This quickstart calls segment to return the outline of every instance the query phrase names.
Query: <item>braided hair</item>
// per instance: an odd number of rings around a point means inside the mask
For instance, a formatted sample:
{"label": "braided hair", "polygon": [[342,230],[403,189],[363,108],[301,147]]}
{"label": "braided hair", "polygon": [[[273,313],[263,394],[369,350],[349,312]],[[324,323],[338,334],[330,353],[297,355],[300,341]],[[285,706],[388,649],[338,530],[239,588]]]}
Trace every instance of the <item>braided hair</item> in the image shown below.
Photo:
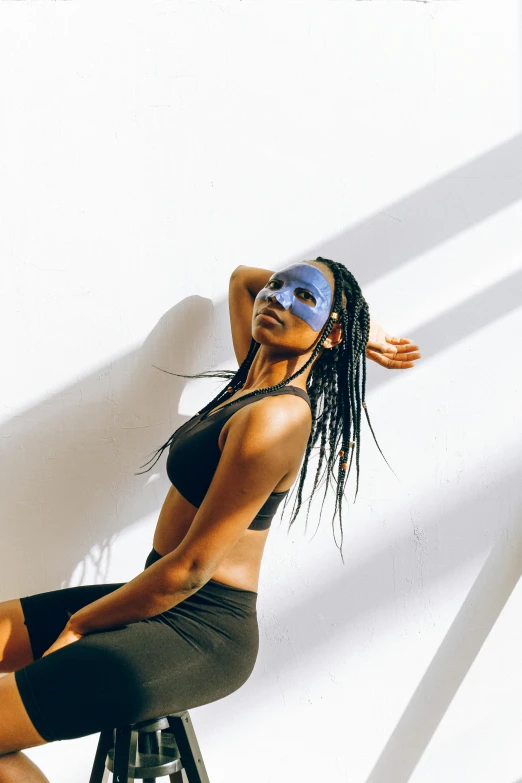
{"label": "braided hair", "polygon": [[[306,530],[312,496],[326,479],[326,485],[319,516],[319,525],[325,498],[332,480],[336,485],[336,498],[332,522],[335,540],[334,520],[338,512],[341,533],[340,552],[343,563],[342,548],[343,539],[342,518],[342,502],[355,451],[357,475],[355,501],[359,486],[360,434],[361,408],[363,409],[375,442],[382,456],[389,465],[376,439],[369,417],[365,400],[366,382],[366,346],[369,338],[370,318],[368,305],[354,276],[344,265],[318,256],[316,261],[327,265],[333,274],[335,282],[332,311],[322,330],[321,336],[308,360],[297,372],[276,385],[246,393],[242,398],[252,397],[286,386],[313,363],[307,382],[307,392],[311,402],[312,426],[300,471],[297,492],[288,528],[292,525],[301,508],[304,483],[307,475],[309,458],[314,448],[319,450],[318,463],[309,500],[305,523]],[[210,371],[194,375],[171,373],[179,377],[198,378],[222,377],[231,382],[197,413],[203,414],[217,406],[243,386],[260,344],[253,337],[246,357],[237,371],[224,370]],[[323,343],[338,321],[342,327],[342,340],[335,346],[322,352]],[[149,462],[157,455],[156,459],[146,472],[152,468],[163,452],[171,444],[174,434],[154,453]],[[284,512],[289,498],[287,494],[283,507]]]}

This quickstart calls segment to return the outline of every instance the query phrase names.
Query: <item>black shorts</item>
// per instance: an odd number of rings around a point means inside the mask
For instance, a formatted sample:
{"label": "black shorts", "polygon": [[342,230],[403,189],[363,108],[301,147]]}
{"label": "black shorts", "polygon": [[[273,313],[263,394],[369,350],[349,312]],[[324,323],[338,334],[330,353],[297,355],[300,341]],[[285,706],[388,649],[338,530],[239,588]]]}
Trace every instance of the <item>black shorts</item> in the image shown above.
{"label": "black shorts", "polygon": [[[126,584],[118,583],[71,587],[20,598],[35,661],[15,672],[15,679],[26,710],[38,733],[47,741],[71,739],[210,703],[231,694],[244,684],[253,671],[259,648],[259,634],[257,618],[257,593],[232,587],[210,579],[201,589],[170,609],[156,616],[116,628],[88,634],[77,641],[42,658],[42,654],[54,643],[73,612]],[[145,569],[161,557],[153,548],[146,560]]]}

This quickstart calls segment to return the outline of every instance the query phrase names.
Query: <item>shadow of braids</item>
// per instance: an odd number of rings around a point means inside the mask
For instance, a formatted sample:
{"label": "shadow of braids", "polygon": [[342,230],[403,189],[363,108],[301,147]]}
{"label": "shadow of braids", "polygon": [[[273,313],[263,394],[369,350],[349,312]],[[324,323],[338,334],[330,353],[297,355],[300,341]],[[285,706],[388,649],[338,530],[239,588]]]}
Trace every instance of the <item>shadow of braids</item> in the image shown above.
{"label": "shadow of braids", "polygon": [[[326,481],[319,517],[319,527],[325,498],[332,480],[336,485],[336,498],[332,522],[335,541],[334,520],[338,512],[341,533],[340,552],[343,563],[342,503],[354,453],[357,472],[355,502],[359,485],[360,437],[361,409],[363,409],[375,442],[381,454],[387,463],[373,431],[365,402],[366,378],[366,347],[369,335],[370,318],[368,305],[355,278],[344,265],[318,256],[316,261],[326,264],[333,273],[335,283],[332,312],[310,357],[300,370],[279,384],[242,395],[241,399],[255,396],[284,387],[314,363],[307,381],[307,392],[311,402],[312,426],[299,475],[297,492],[289,524],[289,530],[301,508],[304,483],[308,472],[309,459],[313,449],[318,450],[318,463],[309,500],[305,523],[306,530],[311,501],[315,491]],[[242,387],[260,345],[252,338],[247,356],[237,371],[224,370],[208,371],[194,375],[170,373],[179,377],[194,378],[226,378],[231,382],[197,413],[203,414],[220,404]],[[324,341],[339,320],[342,328],[342,339],[339,344],[320,353]],[[175,432],[154,454],[157,458],[144,473],[151,469],[175,436]],[[285,497],[283,512],[286,507],[290,494]]]}

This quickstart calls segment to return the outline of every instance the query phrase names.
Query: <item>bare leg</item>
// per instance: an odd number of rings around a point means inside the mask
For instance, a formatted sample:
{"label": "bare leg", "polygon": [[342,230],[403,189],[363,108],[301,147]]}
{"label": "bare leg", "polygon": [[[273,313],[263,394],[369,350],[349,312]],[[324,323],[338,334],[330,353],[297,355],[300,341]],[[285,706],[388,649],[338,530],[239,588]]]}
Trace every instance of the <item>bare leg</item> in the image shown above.
{"label": "bare leg", "polygon": [[17,751],[0,756],[0,783],[51,783],[41,771],[22,751]]}

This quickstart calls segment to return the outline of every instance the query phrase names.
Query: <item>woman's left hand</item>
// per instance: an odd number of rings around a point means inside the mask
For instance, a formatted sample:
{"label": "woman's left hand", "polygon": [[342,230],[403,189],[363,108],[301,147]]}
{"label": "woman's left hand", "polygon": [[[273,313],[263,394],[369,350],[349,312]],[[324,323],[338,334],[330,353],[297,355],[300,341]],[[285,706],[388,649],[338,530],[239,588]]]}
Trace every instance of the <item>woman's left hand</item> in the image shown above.
{"label": "woman's left hand", "polygon": [[81,634],[66,627],[65,627],[57,639],[46,652],[43,653],[42,657],[43,657],[59,649],[75,642],[82,638],[83,634]]}
{"label": "woman's left hand", "polygon": [[413,344],[409,338],[400,338],[389,335],[379,323],[370,318],[370,330],[369,337],[366,348],[366,356],[387,369],[407,369],[414,366],[414,361],[422,357],[417,346]]}

